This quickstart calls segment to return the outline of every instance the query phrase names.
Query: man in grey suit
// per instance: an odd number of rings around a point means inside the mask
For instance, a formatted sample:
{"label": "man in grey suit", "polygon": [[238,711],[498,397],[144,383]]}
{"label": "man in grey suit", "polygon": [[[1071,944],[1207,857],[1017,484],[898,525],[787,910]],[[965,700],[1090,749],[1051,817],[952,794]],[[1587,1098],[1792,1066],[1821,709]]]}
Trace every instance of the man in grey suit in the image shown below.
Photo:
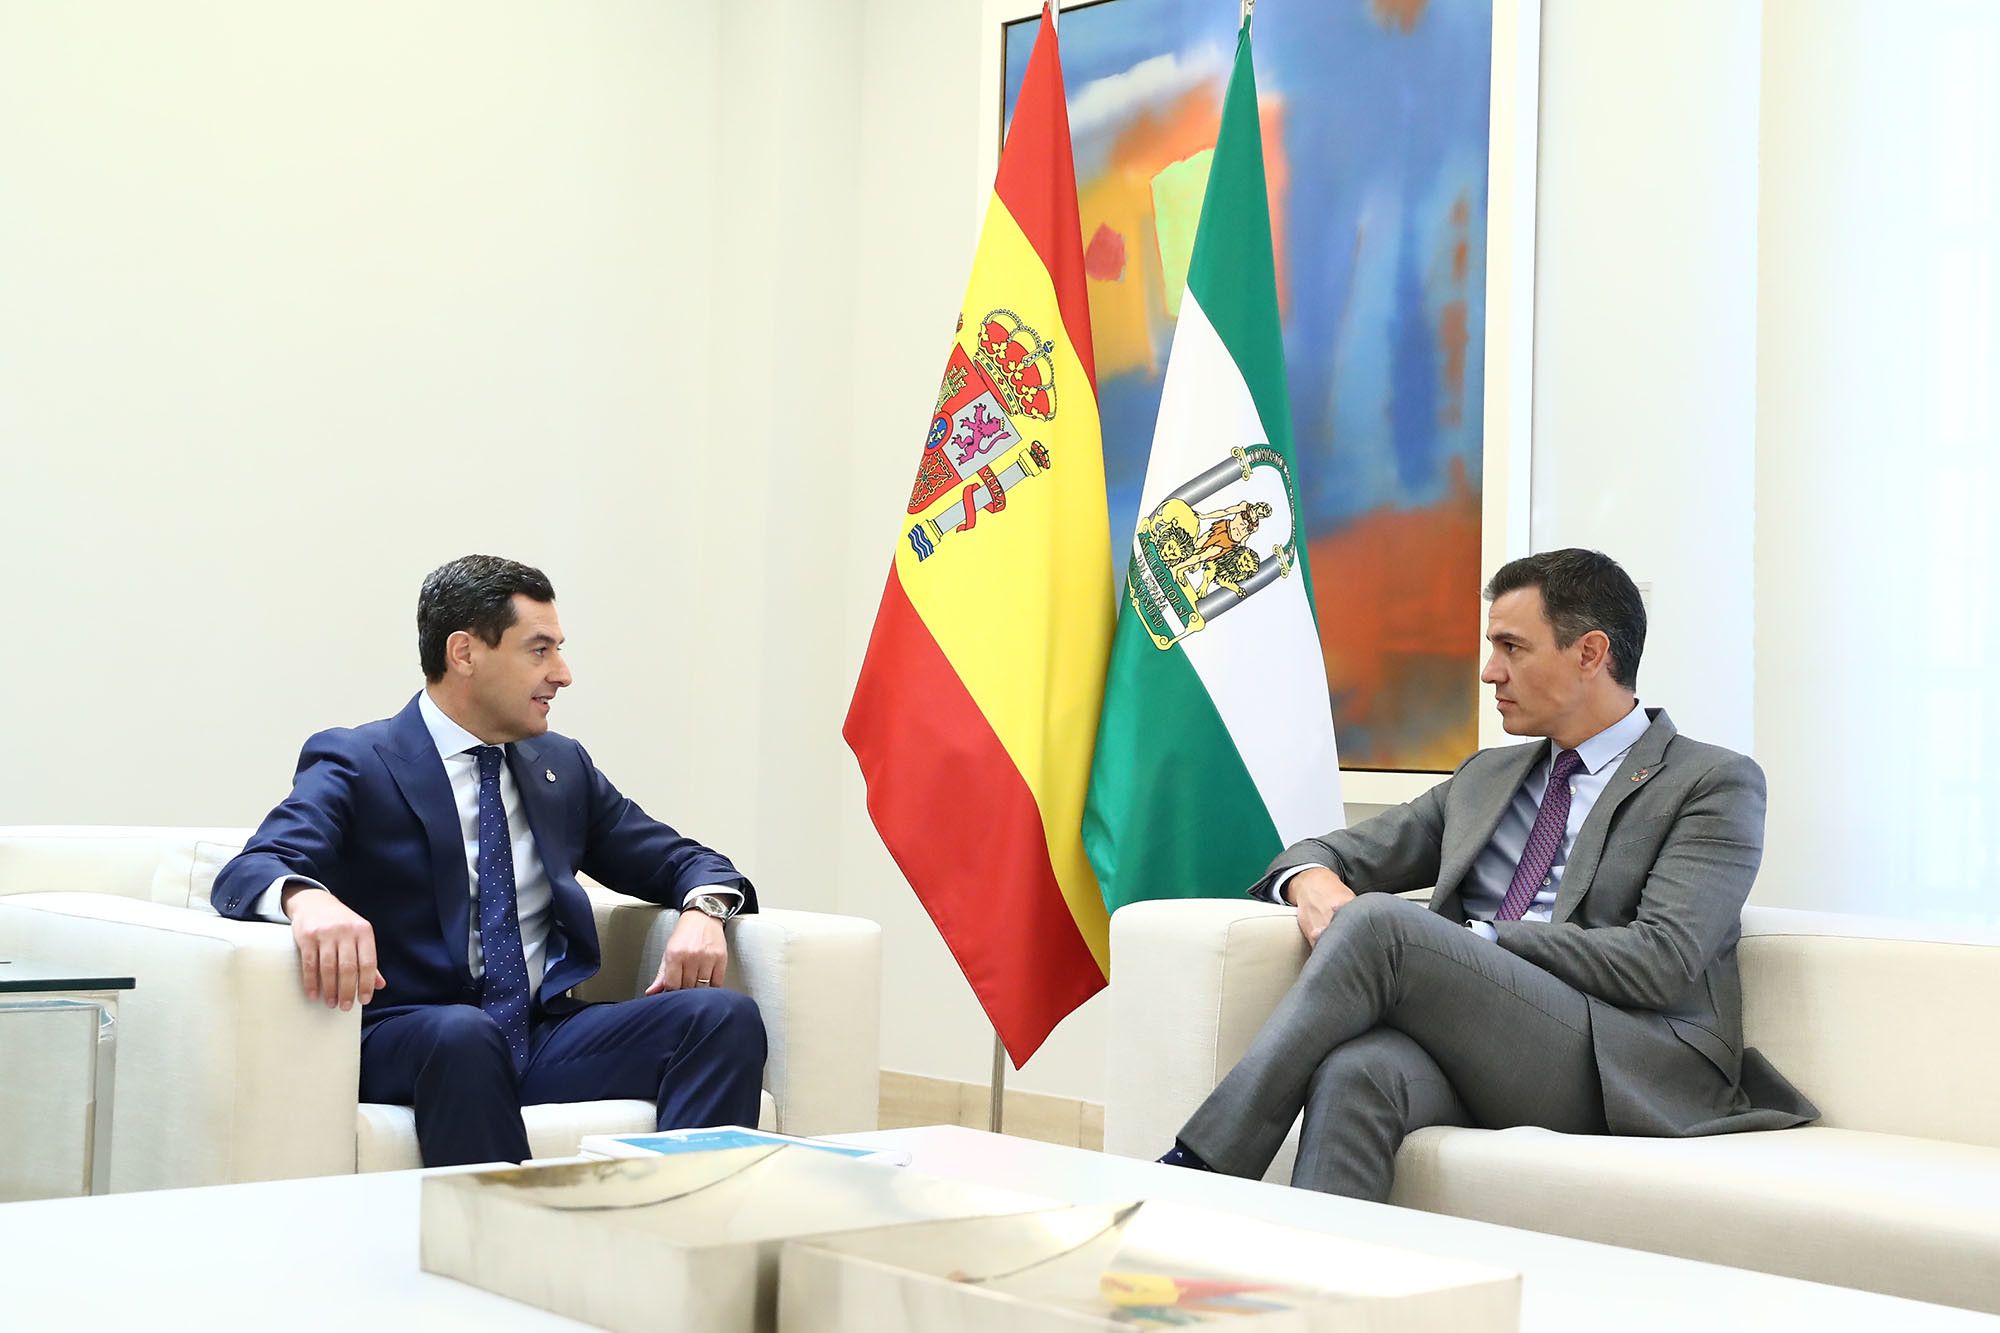
{"label": "man in grey suit", "polygon": [[[1680,736],[1663,710],[1641,708],[1634,692],[1647,621],[1636,586],[1609,556],[1571,548],[1506,564],[1488,584],[1490,656],[1483,672],[1509,734],[1548,739],[1475,753],[1443,785],[1361,824],[1287,847],[1250,893],[1294,906],[1312,951],[1300,975],[1240,1062],[1187,1122],[1164,1161],[1260,1178],[1303,1108],[1294,1185],[1386,1201],[1401,1140],[1421,1125],[1538,1126],[1570,1133],[1683,1136],[1789,1126],[1817,1117],[1817,1110],[1743,1041],[1736,951],[1740,915],[1761,857],[1765,802],[1763,773],[1750,758]],[[1434,885],[1428,908],[1396,894]]]}

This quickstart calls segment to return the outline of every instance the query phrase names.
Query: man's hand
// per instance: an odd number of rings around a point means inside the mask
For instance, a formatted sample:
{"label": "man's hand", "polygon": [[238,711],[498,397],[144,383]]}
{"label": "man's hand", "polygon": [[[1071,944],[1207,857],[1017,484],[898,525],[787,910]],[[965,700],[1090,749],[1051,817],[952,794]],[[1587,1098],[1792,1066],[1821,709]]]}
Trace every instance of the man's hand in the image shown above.
{"label": "man's hand", "polygon": [[644,993],[649,996],[666,991],[707,985],[722,986],[727,968],[727,945],[723,923],[697,910],[683,909],[669,939],[657,977]]}
{"label": "man's hand", "polygon": [[350,1010],[357,1000],[365,1006],[386,983],[378,969],[372,925],[327,891],[316,887],[288,886],[281,897],[299,952],[304,992],[309,1000],[323,1000],[328,1007]]}
{"label": "man's hand", "polygon": [[1315,866],[1301,871],[1285,882],[1284,893],[1285,898],[1298,908],[1298,926],[1309,945],[1315,944],[1340,908],[1356,896],[1335,872],[1328,868]]}

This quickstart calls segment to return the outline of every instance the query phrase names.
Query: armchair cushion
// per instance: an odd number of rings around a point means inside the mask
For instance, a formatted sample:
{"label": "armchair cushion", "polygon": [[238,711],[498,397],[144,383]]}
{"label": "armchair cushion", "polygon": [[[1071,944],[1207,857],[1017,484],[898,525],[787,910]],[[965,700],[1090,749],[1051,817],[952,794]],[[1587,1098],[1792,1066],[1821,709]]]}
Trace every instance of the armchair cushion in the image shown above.
{"label": "armchair cushion", "polygon": [[1991,1008],[2000,990],[2000,931],[1752,905],[1744,911],[1739,960],[1743,982],[1745,1039],[1820,1106],[1822,1126],[1930,1138],[2000,1149],[2000,1063],[1985,1054],[1993,1047]]}
{"label": "armchair cushion", "polygon": [[2000,1154],[1985,1147],[1887,1133],[1808,1127],[1677,1140],[1563,1135],[1531,1127],[1492,1131],[1436,1127],[1413,1133],[1398,1154],[1392,1204],[1918,1299],[1991,1310],[2000,1306],[1992,1275],[2000,1266]]}
{"label": "armchair cushion", "polygon": [[[533,1158],[574,1156],[584,1136],[606,1134],[647,1134],[656,1129],[654,1103],[641,1100],[603,1100],[539,1105],[522,1108]],[[411,1107],[362,1103],[356,1109],[356,1172],[416,1169],[422,1165]],[[775,1104],[769,1091],[762,1093],[758,1129],[775,1130]]]}
{"label": "armchair cushion", "polygon": [[[208,910],[207,891],[216,870],[243,845],[249,831],[239,828],[176,828],[65,826],[17,826],[0,829],[0,895],[65,892],[107,894]],[[198,885],[200,903],[188,900]],[[194,874],[199,859],[206,876]]]}
{"label": "armchair cushion", "polygon": [[244,830],[217,830],[210,836],[200,836],[171,845],[160,859],[153,878],[151,898],[156,902],[216,916],[210,896],[214,881],[220,871],[242,848],[247,836]]}

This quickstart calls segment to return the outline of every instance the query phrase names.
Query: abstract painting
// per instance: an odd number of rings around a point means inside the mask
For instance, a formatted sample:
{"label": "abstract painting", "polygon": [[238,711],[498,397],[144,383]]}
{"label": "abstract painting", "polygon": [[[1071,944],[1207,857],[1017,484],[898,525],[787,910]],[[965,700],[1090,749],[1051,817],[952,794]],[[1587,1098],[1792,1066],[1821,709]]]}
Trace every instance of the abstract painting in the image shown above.
{"label": "abstract painting", "polygon": [[[1489,124],[1494,0],[1267,0],[1253,27],[1282,320],[1308,550],[1343,767],[1418,772],[1448,770],[1477,746],[1478,648],[1469,617],[1480,581]],[[1060,27],[1088,272],[1114,547],[1132,530],[1236,34],[1238,6],[1221,0],[1103,0],[1063,11]],[[1037,25],[1028,19],[1005,26],[1003,125],[1023,76]]]}

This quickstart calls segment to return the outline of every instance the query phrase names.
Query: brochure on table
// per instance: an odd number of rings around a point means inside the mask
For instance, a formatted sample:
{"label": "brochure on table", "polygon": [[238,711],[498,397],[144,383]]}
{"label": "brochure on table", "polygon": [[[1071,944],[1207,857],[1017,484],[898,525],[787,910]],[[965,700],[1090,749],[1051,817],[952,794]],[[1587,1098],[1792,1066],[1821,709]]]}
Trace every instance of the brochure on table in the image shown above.
{"label": "brochure on table", "polygon": [[876,1164],[904,1166],[911,1162],[911,1154],[905,1150],[873,1148],[732,1126],[661,1131],[652,1134],[590,1135],[582,1138],[579,1152],[588,1157],[622,1158],[791,1145]]}

